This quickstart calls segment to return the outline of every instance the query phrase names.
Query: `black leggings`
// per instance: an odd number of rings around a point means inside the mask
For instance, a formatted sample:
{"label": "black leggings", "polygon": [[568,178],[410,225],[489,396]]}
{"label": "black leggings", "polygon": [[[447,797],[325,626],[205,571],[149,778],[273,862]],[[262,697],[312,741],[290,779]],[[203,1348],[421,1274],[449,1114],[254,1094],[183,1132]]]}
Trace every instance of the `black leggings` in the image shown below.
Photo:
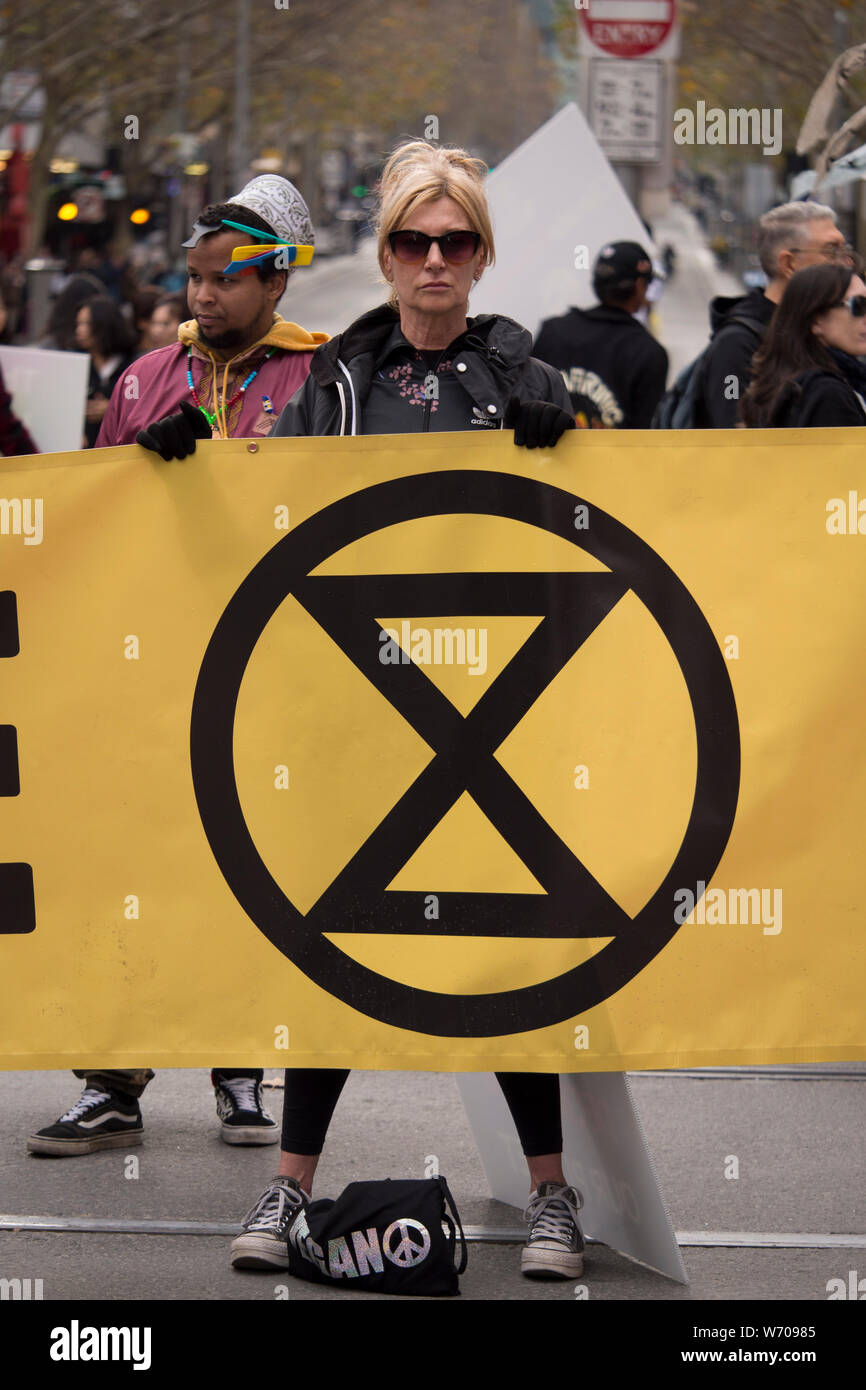
{"label": "black leggings", "polygon": [[[321,1154],[331,1118],[344,1085],[350,1073],[345,1070],[311,1069],[286,1069],[282,1132],[282,1150],[310,1156]],[[496,1073],[515,1123],[523,1152],[528,1157],[560,1153],[562,1148],[558,1075],[531,1073]]]}

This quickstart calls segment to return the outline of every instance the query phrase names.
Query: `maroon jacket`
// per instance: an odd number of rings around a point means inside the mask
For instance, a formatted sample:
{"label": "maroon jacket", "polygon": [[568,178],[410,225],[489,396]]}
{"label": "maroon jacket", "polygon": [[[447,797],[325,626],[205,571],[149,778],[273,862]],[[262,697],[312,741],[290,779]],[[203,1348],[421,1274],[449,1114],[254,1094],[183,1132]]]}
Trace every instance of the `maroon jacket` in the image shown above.
{"label": "maroon jacket", "polygon": [[138,431],[178,410],[181,399],[194,403],[187,380],[188,348],[192,348],[191,369],[200,404],[211,410],[215,375],[218,392],[229,400],[255,367],[259,369],[250,387],[228,412],[229,436],[245,438],[267,435],[283,407],[305,381],[314,349],[328,338],[324,333],[312,333],[276,315],[271,329],[260,342],[238,354],[228,363],[216,362],[213,355],[199,343],[196,321],[180,325],[178,343],[157,349],[135,360],[116,384],[96,441],[96,447],[133,444]]}
{"label": "maroon jacket", "polygon": [[0,372],[0,451],[7,456],[34,454],[40,452],[26,428],[13,412],[11,396],[6,389],[1,370]]}

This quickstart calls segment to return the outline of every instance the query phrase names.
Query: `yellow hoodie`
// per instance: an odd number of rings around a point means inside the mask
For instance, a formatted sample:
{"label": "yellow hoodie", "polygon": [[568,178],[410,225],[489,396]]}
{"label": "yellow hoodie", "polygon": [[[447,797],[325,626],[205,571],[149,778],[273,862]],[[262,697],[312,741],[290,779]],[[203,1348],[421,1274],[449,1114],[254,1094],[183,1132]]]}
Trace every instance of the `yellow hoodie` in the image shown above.
{"label": "yellow hoodie", "polygon": [[[238,376],[240,364],[263,348],[273,347],[285,351],[312,352],[321,344],[328,341],[330,336],[323,332],[311,332],[293,322],[283,319],[281,315],[275,314],[273,322],[266,334],[256,342],[227,360],[223,361],[201,341],[198,323],[194,318],[179,325],[178,340],[190,349],[192,354],[211,364],[213,369],[213,388],[212,413],[220,419],[222,437],[228,437],[228,423],[225,417],[225,404],[228,399],[230,379]],[[217,396],[217,368],[223,366],[221,400]]]}
{"label": "yellow hoodie", "polygon": [[[281,315],[275,314],[274,321],[266,334],[254,344],[240,352],[235,358],[230,359],[232,363],[241,359],[263,346],[274,346],[286,351],[312,351],[323,342],[329,341],[329,335],[322,332],[311,332],[293,322],[283,319]],[[179,341],[198,350],[197,355],[212,361],[216,360],[211,351],[201,343],[197,321],[193,319],[180,324],[178,332]]]}

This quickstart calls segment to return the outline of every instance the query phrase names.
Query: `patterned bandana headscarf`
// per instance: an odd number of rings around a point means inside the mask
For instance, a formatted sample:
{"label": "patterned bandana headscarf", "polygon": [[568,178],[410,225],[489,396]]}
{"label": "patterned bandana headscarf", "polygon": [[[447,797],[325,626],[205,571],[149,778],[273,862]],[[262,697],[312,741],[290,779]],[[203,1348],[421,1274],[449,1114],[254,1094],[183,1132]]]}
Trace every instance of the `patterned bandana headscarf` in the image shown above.
{"label": "patterned bandana headscarf", "polygon": [[[227,202],[244,207],[258,214],[275,232],[278,240],[303,245],[314,245],[314,230],[307,205],[294,185],[282,176],[274,174],[263,174],[249,181],[239,193],[229,198]],[[193,248],[203,236],[220,230],[222,228],[205,226],[196,220],[190,238],[181,245]]]}

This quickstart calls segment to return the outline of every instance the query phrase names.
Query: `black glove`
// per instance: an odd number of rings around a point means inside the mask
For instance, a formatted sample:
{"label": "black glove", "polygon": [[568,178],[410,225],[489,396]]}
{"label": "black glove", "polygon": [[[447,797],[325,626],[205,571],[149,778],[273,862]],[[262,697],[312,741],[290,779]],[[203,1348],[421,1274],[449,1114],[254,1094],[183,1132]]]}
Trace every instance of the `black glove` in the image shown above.
{"label": "black glove", "polygon": [[550,402],[538,401],[521,402],[517,397],[511,397],[507,403],[504,418],[504,428],[514,428],[514,443],[529,448],[553,448],[565,430],[576,428],[573,415]]}
{"label": "black glove", "polygon": [[195,452],[197,439],[211,439],[212,430],[203,412],[185,400],[180,402],[179,412],[161,419],[136,434],[136,442],[143,447],[159,454],[163,460],[182,459]]}

